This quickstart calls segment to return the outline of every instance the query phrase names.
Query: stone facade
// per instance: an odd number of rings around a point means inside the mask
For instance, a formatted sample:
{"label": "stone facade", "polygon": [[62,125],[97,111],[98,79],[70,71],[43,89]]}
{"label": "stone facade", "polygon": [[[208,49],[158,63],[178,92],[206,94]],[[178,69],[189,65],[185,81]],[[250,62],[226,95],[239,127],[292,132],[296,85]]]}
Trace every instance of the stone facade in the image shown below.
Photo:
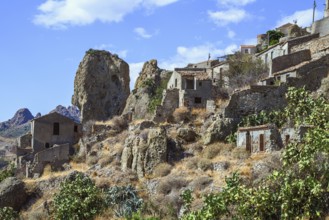
{"label": "stone facade", "polygon": [[280,135],[279,131],[276,126],[272,124],[267,124],[269,125],[265,125],[250,127],[243,127],[238,129],[237,136],[237,147],[244,148],[251,153],[261,152],[264,151],[269,152],[281,149],[282,147],[282,143],[280,140]]}
{"label": "stone facade", "polygon": [[243,54],[255,54],[257,50],[256,47],[257,46],[251,45],[241,45],[240,48],[240,52]]}
{"label": "stone facade", "polygon": [[81,128],[79,124],[76,123],[72,120],[68,118],[57,113],[52,113],[47,115],[40,117],[36,119],[31,122],[32,140],[32,148],[33,152],[38,152],[46,149],[51,147],[56,144],[64,144],[68,143],[71,145],[78,142],[79,137],[81,132]]}
{"label": "stone facade", "polygon": [[202,68],[176,68],[168,82],[167,88],[168,90],[177,89],[179,94],[178,105],[179,107],[183,107],[183,106],[192,108],[193,107],[202,108],[206,108],[207,100],[212,99],[213,93],[213,88],[212,81],[208,74],[207,70]]}
{"label": "stone facade", "polygon": [[228,104],[224,111],[224,118],[241,118],[250,114],[258,113],[263,110],[266,111],[270,111],[282,109],[286,106],[285,94],[286,92],[286,87],[284,86],[279,87],[275,86],[254,86],[256,85],[248,87],[250,88],[240,91],[236,92],[232,95]]}
{"label": "stone facade", "polygon": [[271,124],[266,124],[268,125],[264,125],[249,127],[239,127],[237,134],[237,147],[244,148],[251,153],[261,152],[264,151],[269,152],[279,150],[291,142],[300,142],[304,137],[306,133],[311,127],[306,125],[302,125],[297,128],[289,127],[285,127],[279,130],[275,125]]}
{"label": "stone facade", "polygon": [[31,123],[31,135],[25,135],[19,138],[19,142],[20,144],[17,149],[17,167],[21,169],[29,178],[35,173],[41,174],[46,163],[50,163],[54,167],[60,168],[63,163],[68,161],[69,152],[73,144],[77,143],[81,135],[81,125],[70,119],[56,112],[34,119]]}

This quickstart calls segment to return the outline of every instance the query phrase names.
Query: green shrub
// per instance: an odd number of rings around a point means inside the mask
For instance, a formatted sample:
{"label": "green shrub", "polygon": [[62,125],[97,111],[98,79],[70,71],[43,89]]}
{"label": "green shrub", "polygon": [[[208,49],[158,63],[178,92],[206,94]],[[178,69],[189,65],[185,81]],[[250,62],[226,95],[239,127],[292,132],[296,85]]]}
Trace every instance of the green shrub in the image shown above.
{"label": "green shrub", "polygon": [[85,219],[91,219],[103,209],[103,203],[100,195],[100,191],[95,185],[90,178],[79,173],[73,177],[68,179],[61,184],[59,192],[55,194],[54,201],[55,218],[58,219],[76,220]]}
{"label": "green shrub", "polygon": [[18,219],[18,213],[15,211],[14,211],[12,207],[2,207],[4,208],[0,208],[0,219],[9,220],[14,220]]}
{"label": "green shrub", "polygon": [[5,179],[9,177],[11,177],[15,175],[15,168],[13,164],[9,165],[6,169],[0,171],[0,182],[1,182]]}
{"label": "green shrub", "polygon": [[130,185],[126,186],[116,186],[108,188],[105,192],[105,204],[109,207],[113,209],[117,217],[131,217],[133,213],[137,212],[140,207],[141,209],[142,203],[143,205],[143,200],[138,197],[136,189]]}

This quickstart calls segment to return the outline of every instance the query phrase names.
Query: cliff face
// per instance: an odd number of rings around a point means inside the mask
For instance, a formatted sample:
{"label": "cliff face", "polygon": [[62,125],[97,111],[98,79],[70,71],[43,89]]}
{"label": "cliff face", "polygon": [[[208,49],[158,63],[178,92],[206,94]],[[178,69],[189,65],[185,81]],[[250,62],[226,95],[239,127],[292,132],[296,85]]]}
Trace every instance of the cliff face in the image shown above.
{"label": "cliff face", "polygon": [[134,89],[128,98],[123,114],[131,112],[133,119],[151,119],[153,114],[150,110],[150,103],[156,92],[156,89],[159,88],[162,78],[167,75],[167,71],[160,69],[157,65],[157,60],[153,59],[144,63],[144,65],[140,74],[136,81]]}
{"label": "cliff face", "polygon": [[74,94],[72,98],[72,104],[76,106],[80,109],[82,123],[91,120],[105,120],[117,115],[121,114],[125,106],[127,97],[128,97],[130,92],[129,85],[130,80],[129,73],[129,65],[117,56],[105,51],[93,50],[89,50],[81,62],[77,71],[74,84]]}

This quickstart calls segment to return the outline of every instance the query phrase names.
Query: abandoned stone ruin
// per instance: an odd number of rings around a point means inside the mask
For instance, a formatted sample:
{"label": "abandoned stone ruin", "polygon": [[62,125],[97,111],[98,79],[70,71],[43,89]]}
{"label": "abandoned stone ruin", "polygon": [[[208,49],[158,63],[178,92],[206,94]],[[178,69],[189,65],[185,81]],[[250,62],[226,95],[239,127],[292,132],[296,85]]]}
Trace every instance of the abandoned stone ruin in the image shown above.
{"label": "abandoned stone ruin", "polygon": [[42,116],[31,121],[31,132],[19,138],[17,150],[17,168],[28,177],[39,176],[43,171],[44,167],[48,164],[52,167],[53,170],[61,170],[64,163],[68,162],[72,153],[73,145],[77,143],[82,134],[81,125],[75,122],[71,119],[54,112],[47,115]]}

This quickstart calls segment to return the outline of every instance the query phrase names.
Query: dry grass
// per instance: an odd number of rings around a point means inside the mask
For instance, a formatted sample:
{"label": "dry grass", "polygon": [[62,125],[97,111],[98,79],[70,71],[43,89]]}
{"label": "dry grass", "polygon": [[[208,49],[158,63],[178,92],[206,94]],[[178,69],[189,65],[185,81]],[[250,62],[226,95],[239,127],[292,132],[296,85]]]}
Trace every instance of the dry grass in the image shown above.
{"label": "dry grass", "polygon": [[211,170],[213,169],[213,165],[211,160],[202,158],[200,160],[199,158],[197,165],[198,169],[202,170],[203,171]]}
{"label": "dry grass", "polygon": [[216,144],[209,145],[204,148],[202,152],[203,159],[204,158],[208,159],[212,159],[214,158],[218,155],[219,155],[222,149],[222,146],[216,143]]}
{"label": "dry grass", "polygon": [[251,173],[252,175],[251,168],[252,167],[245,165],[247,166],[243,166],[239,167],[238,172],[242,175],[240,176],[244,176],[250,178],[251,178]]}
{"label": "dry grass", "polygon": [[232,152],[232,157],[236,159],[244,159],[244,160],[250,157],[250,151],[249,153],[246,149],[242,148],[234,148]]}
{"label": "dry grass", "polygon": [[169,175],[171,171],[172,167],[170,164],[164,163],[160,163],[162,164],[159,164],[154,168],[153,173],[154,177],[163,177]]}
{"label": "dry grass", "polygon": [[191,111],[191,115],[192,115],[194,119],[198,119],[200,121],[204,121],[208,116],[209,118],[210,113],[205,110],[207,109],[203,108],[193,108]]}
{"label": "dry grass", "polygon": [[176,123],[183,122],[183,121],[186,122],[190,121],[190,112],[188,108],[186,107],[182,107],[175,109],[175,111],[173,113],[174,120]]}

